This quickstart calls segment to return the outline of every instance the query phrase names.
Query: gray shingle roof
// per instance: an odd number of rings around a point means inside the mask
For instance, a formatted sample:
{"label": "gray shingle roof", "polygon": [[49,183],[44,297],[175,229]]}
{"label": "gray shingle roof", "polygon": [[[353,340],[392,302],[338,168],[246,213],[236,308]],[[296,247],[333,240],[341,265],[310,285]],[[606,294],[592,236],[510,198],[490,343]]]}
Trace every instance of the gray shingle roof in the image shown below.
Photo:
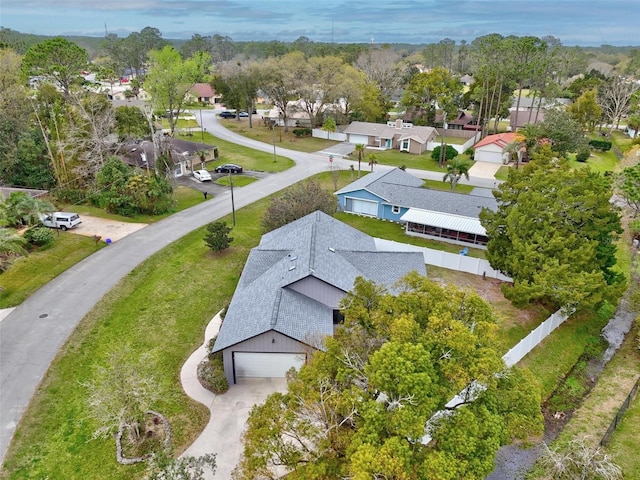
{"label": "gray shingle roof", "polygon": [[277,331],[305,343],[320,347],[318,341],[333,332],[333,308],[286,287],[310,275],[345,292],[350,290],[356,277],[362,276],[390,288],[402,277],[413,270],[426,274],[422,254],[406,252],[399,253],[377,252],[373,238],[321,212],[315,212],[296,221],[264,235],[259,245],[251,251],[216,341],[213,351],[218,351],[271,330]]}
{"label": "gray shingle roof", "polygon": [[474,189],[473,194],[466,194],[422,188],[423,181],[398,168],[383,172],[377,172],[366,175],[336,192],[338,194],[353,192],[360,190],[366,190],[381,198],[386,204],[409,208],[415,208],[476,218],[482,208],[487,208],[493,211],[497,210],[497,203],[492,194]]}

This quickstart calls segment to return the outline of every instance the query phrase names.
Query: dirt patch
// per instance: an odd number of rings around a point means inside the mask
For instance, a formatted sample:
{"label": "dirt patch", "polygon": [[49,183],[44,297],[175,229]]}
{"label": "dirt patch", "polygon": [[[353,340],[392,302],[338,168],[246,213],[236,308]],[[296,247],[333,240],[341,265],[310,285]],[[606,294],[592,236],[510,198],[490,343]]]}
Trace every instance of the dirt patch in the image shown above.
{"label": "dirt patch", "polygon": [[[442,284],[451,284],[456,285],[461,288],[470,288],[486,301],[493,306],[495,311],[499,316],[513,325],[526,326],[539,321],[541,318],[540,312],[537,308],[519,309],[513,307],[509,301],[503,295],[501,288],[505,282],[490,278],[483,279],[482,276],[427,265],[427,276],[431,279]],[[547,318],[543,313],[542,318]]]}
{"label": "dirt patch", "polygon": [[116,241],[130,234],[147,226],[147,224],[139,223],[133,223],[111,220],[85,215],[81,215],[82,223],[78,226],[69,232],[92,237],[99,236],[102,242],[108,239],[112,242]]}

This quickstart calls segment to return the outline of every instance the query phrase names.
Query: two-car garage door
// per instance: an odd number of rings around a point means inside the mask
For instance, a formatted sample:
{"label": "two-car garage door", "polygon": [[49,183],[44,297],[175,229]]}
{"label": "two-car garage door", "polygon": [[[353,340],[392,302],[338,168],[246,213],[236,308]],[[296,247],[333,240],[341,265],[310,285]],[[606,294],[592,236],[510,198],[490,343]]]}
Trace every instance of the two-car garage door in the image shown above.
{"label": "two-car garage door", "polygon": [[288,370],[292,368],[298,369],[306,362],[306,354],[302,353],[265,353],[243,352],[233,352],[233,360],[236,379],[255,377],[261,378],[278,377],[285,377]]}

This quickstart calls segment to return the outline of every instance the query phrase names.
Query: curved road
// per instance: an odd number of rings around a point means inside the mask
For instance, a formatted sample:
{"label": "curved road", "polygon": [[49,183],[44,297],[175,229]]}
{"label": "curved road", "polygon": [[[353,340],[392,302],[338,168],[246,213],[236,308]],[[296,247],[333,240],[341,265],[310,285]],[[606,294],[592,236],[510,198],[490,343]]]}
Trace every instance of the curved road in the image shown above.
{"label": "curved road", "polygon": [[[31,398],[56,354],[80,321],[115,284],[143,261],[167,245],[195,229],[231,213],[230,192],[226,193],[146,227],[97,252],[71,268],[41,288],[0,322],[0,458],[4,458],[6,451],[17,426]],[[308,154],[276,147],[277,155],[290,158],[296,162],[295,167],[252,183],[250,188],[239,188],[234,191],[235,207],[239,209],[312,175],[329,169],[328,154]],[[207,131],[220,138],[258,150],[273,153],[273,145],[251,140],[230,131],[219,124],[213,111],[202,111],[202,123]],[[441,173],[409,170],[413,175],[442,181]],[[478,186],[493,187],[495,182],[488,179],[476,178],[470,182]],[[347,168],[352,162],[337,160],[334,165],[342,169]],[[390,167],[378,166],[376,170]]]}

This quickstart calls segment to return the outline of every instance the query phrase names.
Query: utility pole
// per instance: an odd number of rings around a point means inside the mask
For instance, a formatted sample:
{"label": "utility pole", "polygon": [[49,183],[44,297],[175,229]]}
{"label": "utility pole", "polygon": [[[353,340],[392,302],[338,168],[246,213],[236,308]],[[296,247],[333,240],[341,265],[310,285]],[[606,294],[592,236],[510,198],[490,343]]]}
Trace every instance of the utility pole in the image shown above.
{"label": "utility pole", "polygon": [[200,116],[201,134],[201,140],[203,144],[204,142],[204,129],[202,117],[202,109],[200,109]]}
{"label": "utility pole", "polygon": [[235,208],[234,201],[233,186],[232,175],[231,170],[229,170],[229,174],[230,188],[231,193],[232,213],[232,221],[234,227],[236,225],[236,221]]}
{"label": "utility pole", "polygon": [[275,131],[276,127],[276,121],[273,121],[272,123],[273,137],[273,149],[274,163],[277,162],[276,147],[276,135]]}
{"label": "utility pole", "polygon": [[444,143],[446,119],[446,111],[443,110],[443,120],[442,129],[441,142],[440,161],[439,166],[442,168],[444,165],[444,159],[446,158],[445,151],[445,145]]}

